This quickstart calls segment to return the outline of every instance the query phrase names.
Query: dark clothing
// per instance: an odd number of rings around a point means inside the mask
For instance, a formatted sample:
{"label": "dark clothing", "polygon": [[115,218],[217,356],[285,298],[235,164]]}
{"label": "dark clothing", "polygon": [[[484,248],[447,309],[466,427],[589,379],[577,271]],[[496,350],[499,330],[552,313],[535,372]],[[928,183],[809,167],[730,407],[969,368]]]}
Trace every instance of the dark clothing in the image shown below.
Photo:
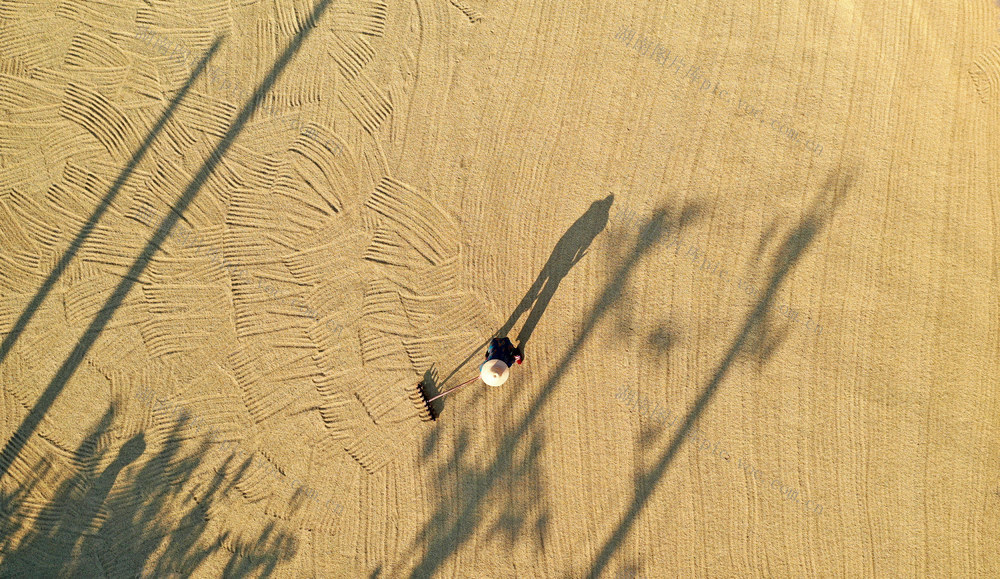
{"label": "dark clothing", "polygon": [[504,362],[508,367],[512,367],[515,362],[520,363],[522,356],[521,351],[513,345],[509,338],[504,337],[502,338],[493,338],[489,343],[486,354],[486,360],[498,359]]}

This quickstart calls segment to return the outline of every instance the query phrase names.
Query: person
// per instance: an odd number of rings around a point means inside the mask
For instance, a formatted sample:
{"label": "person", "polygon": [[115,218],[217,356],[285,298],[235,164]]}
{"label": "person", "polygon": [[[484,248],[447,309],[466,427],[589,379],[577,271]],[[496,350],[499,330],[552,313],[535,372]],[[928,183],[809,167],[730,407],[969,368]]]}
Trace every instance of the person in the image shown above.
{"label": "person", "polygon": [[520,349],[515,347],[507,336],[502,338],[493,338],[488,345],[486,355],[486,360],[497,359],[502,360],[508,367],[515,363],[521,364],[523,359],[523,355]]}
{"label": "person", "polygon": [[514,363],[521,364],[523,360],[523,354],[521,350],[513,345],[507,336],[502,338],[492,338],[488,344],[485,361],[480,367],[480,374],[484,382],[491,386],[500,386],[505,382],[509,374],[509,369]]}

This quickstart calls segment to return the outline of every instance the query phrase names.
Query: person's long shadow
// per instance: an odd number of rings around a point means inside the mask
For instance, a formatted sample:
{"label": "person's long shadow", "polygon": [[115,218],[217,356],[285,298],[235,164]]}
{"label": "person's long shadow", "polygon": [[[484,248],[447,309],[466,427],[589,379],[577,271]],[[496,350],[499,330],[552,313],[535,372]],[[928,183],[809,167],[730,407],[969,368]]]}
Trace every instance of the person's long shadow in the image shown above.
{"label": "person's long shadow", "polygon": [[[445,484],[438,488],[442,495],[434,513],[418,534],[411,548],[399,563],[400,567],[408,565],[418,551],[423,551],[409,576],[416,578],[430,577],[476,533],[490,515],[486,508],[496,490],[503,487],[518,488],[518,483],[536,468],[544,433],[531,431],[545,406],[596,327],[624,292],[629,278],[642,258],[661,240],[666,232],[686,226],[698,213],[697,206],[687,206],[671,217],[665,208],[657,210],[639,232],[636,244],[596,301],[563,357],[553,367],[552,372],[513,429],[509,431],[497,445],[492,460],[481,468],[482,460],[476,457],[467,461],[464,456],[468,449],[468,441],[474,430],[468,427],[458,435],[455,449],[439,475],[442,482],[462,485],[451,497],[445,491]],[[492,528],[505,530],[509,535],[515,535],[523,514],[519,511],[524,505],[514,504],[498,517]],[[535,526],[543,533],[547,520],[547,513],[539,513]],[[532,292],[521,304],[528,304],[549,282],[537,284],[538,293]],[[598,205],[598,214],[607,217],[607,205]],[[568,263],[574,263],[580,252],[573,250]],[[434,443],[429,443],[424,454],[433,452]],[[437,438],[433,431],[428,435]],[[557,268],[554,272],[566,270]]]}
{"label": "person's long shadow", "polygon": [[666,471],[693,424],[702,414],[735,360],[744,351],[761,356],[767,356],[775,350],[766,338],[769,312],[781,284],[823,227],[831,219],[853,182],[854,174],[849,172],[841,179],[837,173],[831,174],[801,221],[786,237],[773,258],[769,282],[745,320],[744,324],[665,451],[651,467],[637,477],[636,489],[629,507],[595,559],[587,576],[592,579],[600,576],[610,562],[613,555],[620,547]]}
{"label": "person's long shadow", "polygon": [[191,430],[186,413],[170,426],[154,455],[139,461],[148,452],[144,433],[139,432],[122,445],[106,468],[99,469],[112,455],[110,428],[116,412],[113,404],[94,428],[90,429],[69,460],[41,455],[28,471],[30,479],[11,492],[0,492],[4,509],[0,530],[0,577],[50,576],[168,576],[175,573],[190,577],[195,572],[226,577],[269,576],[278,563],[295,555],[295,538],[287,532],[276,532],[272,523],[250,540],[230,540],[227,530],[212,538],[208,513],[222,494],[233,492],[236,482],[247,473],[251,460],[229,469],[234,457],[229,455],[196,496],[180,485],[189,483],[210,450],[210,441],[204,439],[192,451],[185,451],[182,434]]}
{"label": "person's long shadow", "polygon": [[[154,255],[200,190],[272,87],[327,8],[332,0],[320,0],[315,6],[313,12],[293,38],[241,110],[224,136],[202,165],[191,182],[163,220],[145,247],[116,287],[36,403],[6,444],[0,456],[0,479],[6,474],[7,470],[83,360],[111,318],[120,306]],[[15,327],[19,334],[27,320],[44,298],[57,278],[113,198],[121,184],[117,182],[92,216],[91,220],[74,242],[78,245],[67,253],[60,262],[62,269],[56,269],[22,315]],[[208,58],[218,46],[218,39],[199,64],[186,86],[190,85],[204,68]],[[153,136],[162,128],[161,124],[155,132],[150,134],[140,151],[144,154]],[[16,337],[13,331],[3,342],[8,350]],[[132,170],[128,166],[118,181],[123,181]],[[167,117],[163,117],[160,122],[165,123]]]}
{"label": "person's long shadow", "polygon": [[[605,198],[593,202],[590,206],[567,230],[556,244],[545,264],[519,304],[515,307],[508,319],[491,337],[476,345],[466,359],[459,364],[445,379],[439,382],[436,373],[429,370],[425,374],[423,383],[430,399],[440,393],[440,385],[450,379],[482,350],[492,337],[507,336],[519,319],[530,309],[529,313],[517,336],[517,345],[522,351],[562,281],[576,263],[580,261],[597,235],[606,228],[611,207],[614,201],[614,195],[610,194]],[[446,402],[444,398],[433,402],[435,415],[440,415]]]}
{"label": "person's long shadow", "polygon": [[576,263],[582,259],[594,239],[607,225],[611,206],[615,196],[612,194],[601,200],[593,202],[588,210],[572,224],[553,249],[549,258],[522,300],[515,308],[507,321],[498,331],[497,335],[505,337],[512,329],[519,318],[530,308],[529,313],[517,336],[517,346],[523,351],[538,322],[562,281]]}

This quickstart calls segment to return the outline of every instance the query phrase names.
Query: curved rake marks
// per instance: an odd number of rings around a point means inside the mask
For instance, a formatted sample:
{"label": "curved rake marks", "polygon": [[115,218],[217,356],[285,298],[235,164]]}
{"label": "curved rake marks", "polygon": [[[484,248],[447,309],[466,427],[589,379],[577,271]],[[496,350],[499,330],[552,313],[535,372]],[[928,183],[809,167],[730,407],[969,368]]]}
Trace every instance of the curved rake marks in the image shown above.
{"label": "curved rake marks", "polygon": [[140,138],[136,129],[120,110],[103,95],[71,81],[66,90],[65,97],[59,112],[66,119],[77,124],[96,138],[118,162],[125,163],[138,147]]}
{"label": "curved rake marks", "polygon": [[389,116],[392,112],[393,107],[388,99],[363,73],[359,73],[353,80],[345,85],[342,91],[338,92],[338,97],[344,105],[366,132],[372,135],[376,133],[381,125]]}
{"label": "curved rake marks", "polygon": [[483,14],[479,11],[469,6],[462,0],[450,0],[451,4],[458,9],[473,23],[477,23],[483,19]]}
{"label": "curved rake marks", "polygon": [[348,4],[344,3],[339,4],[331,15],[332,23],[331,28],[335,31],[351,32],[379,37],[383,36],[385,29],[388,10],[386,3],[380,0],[361,0],[363,1]]}
{"label": "curved rake marks", "polygon": [[360,35],[348,35],[335,32],[332,35],[334,42],[328,52],[337,64],[343,77],[348,80],[354,80],[360,73],[374,58],[376,53],[372,47],[368,36]]}
{"label": "curved rake marks", "polygon": [[983,103],[987,103],[991,99],[998,99],[1000,95],[1000,44],[976,58],[970,71],[975,88]]}
{"label": "curved rake marks", "polygon": [[458,227],[451,216],[436,203],[430,200],[414,189],[389,177],[384,177],[364,205],[392,222],[398,227],[403,238],[433,265],[439,265],[458,254],[459,249]]}
{"label": "curved rake marks", "polygon": [[83,68],[111,68],[125,70],[128,66],[129,60],[122,50],[106,38],[98,36],[87,30],[83,30],[73,38],[63,63],[68,67]]}

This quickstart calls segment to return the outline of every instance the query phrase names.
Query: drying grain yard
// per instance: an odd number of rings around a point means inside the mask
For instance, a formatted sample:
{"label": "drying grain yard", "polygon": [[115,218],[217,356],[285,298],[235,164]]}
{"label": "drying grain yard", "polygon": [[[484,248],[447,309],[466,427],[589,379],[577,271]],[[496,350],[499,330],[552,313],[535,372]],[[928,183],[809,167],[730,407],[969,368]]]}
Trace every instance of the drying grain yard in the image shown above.
{"label": "drying grain yard", "polygon": [[[956,2],[490,2],[486,0],[0,0],[0,577],[635,578],[686,577],[999,577],[1000,520],[1000,5],[984,0]],[[493,338],[509,337],[519,357],[498,353]]]}

